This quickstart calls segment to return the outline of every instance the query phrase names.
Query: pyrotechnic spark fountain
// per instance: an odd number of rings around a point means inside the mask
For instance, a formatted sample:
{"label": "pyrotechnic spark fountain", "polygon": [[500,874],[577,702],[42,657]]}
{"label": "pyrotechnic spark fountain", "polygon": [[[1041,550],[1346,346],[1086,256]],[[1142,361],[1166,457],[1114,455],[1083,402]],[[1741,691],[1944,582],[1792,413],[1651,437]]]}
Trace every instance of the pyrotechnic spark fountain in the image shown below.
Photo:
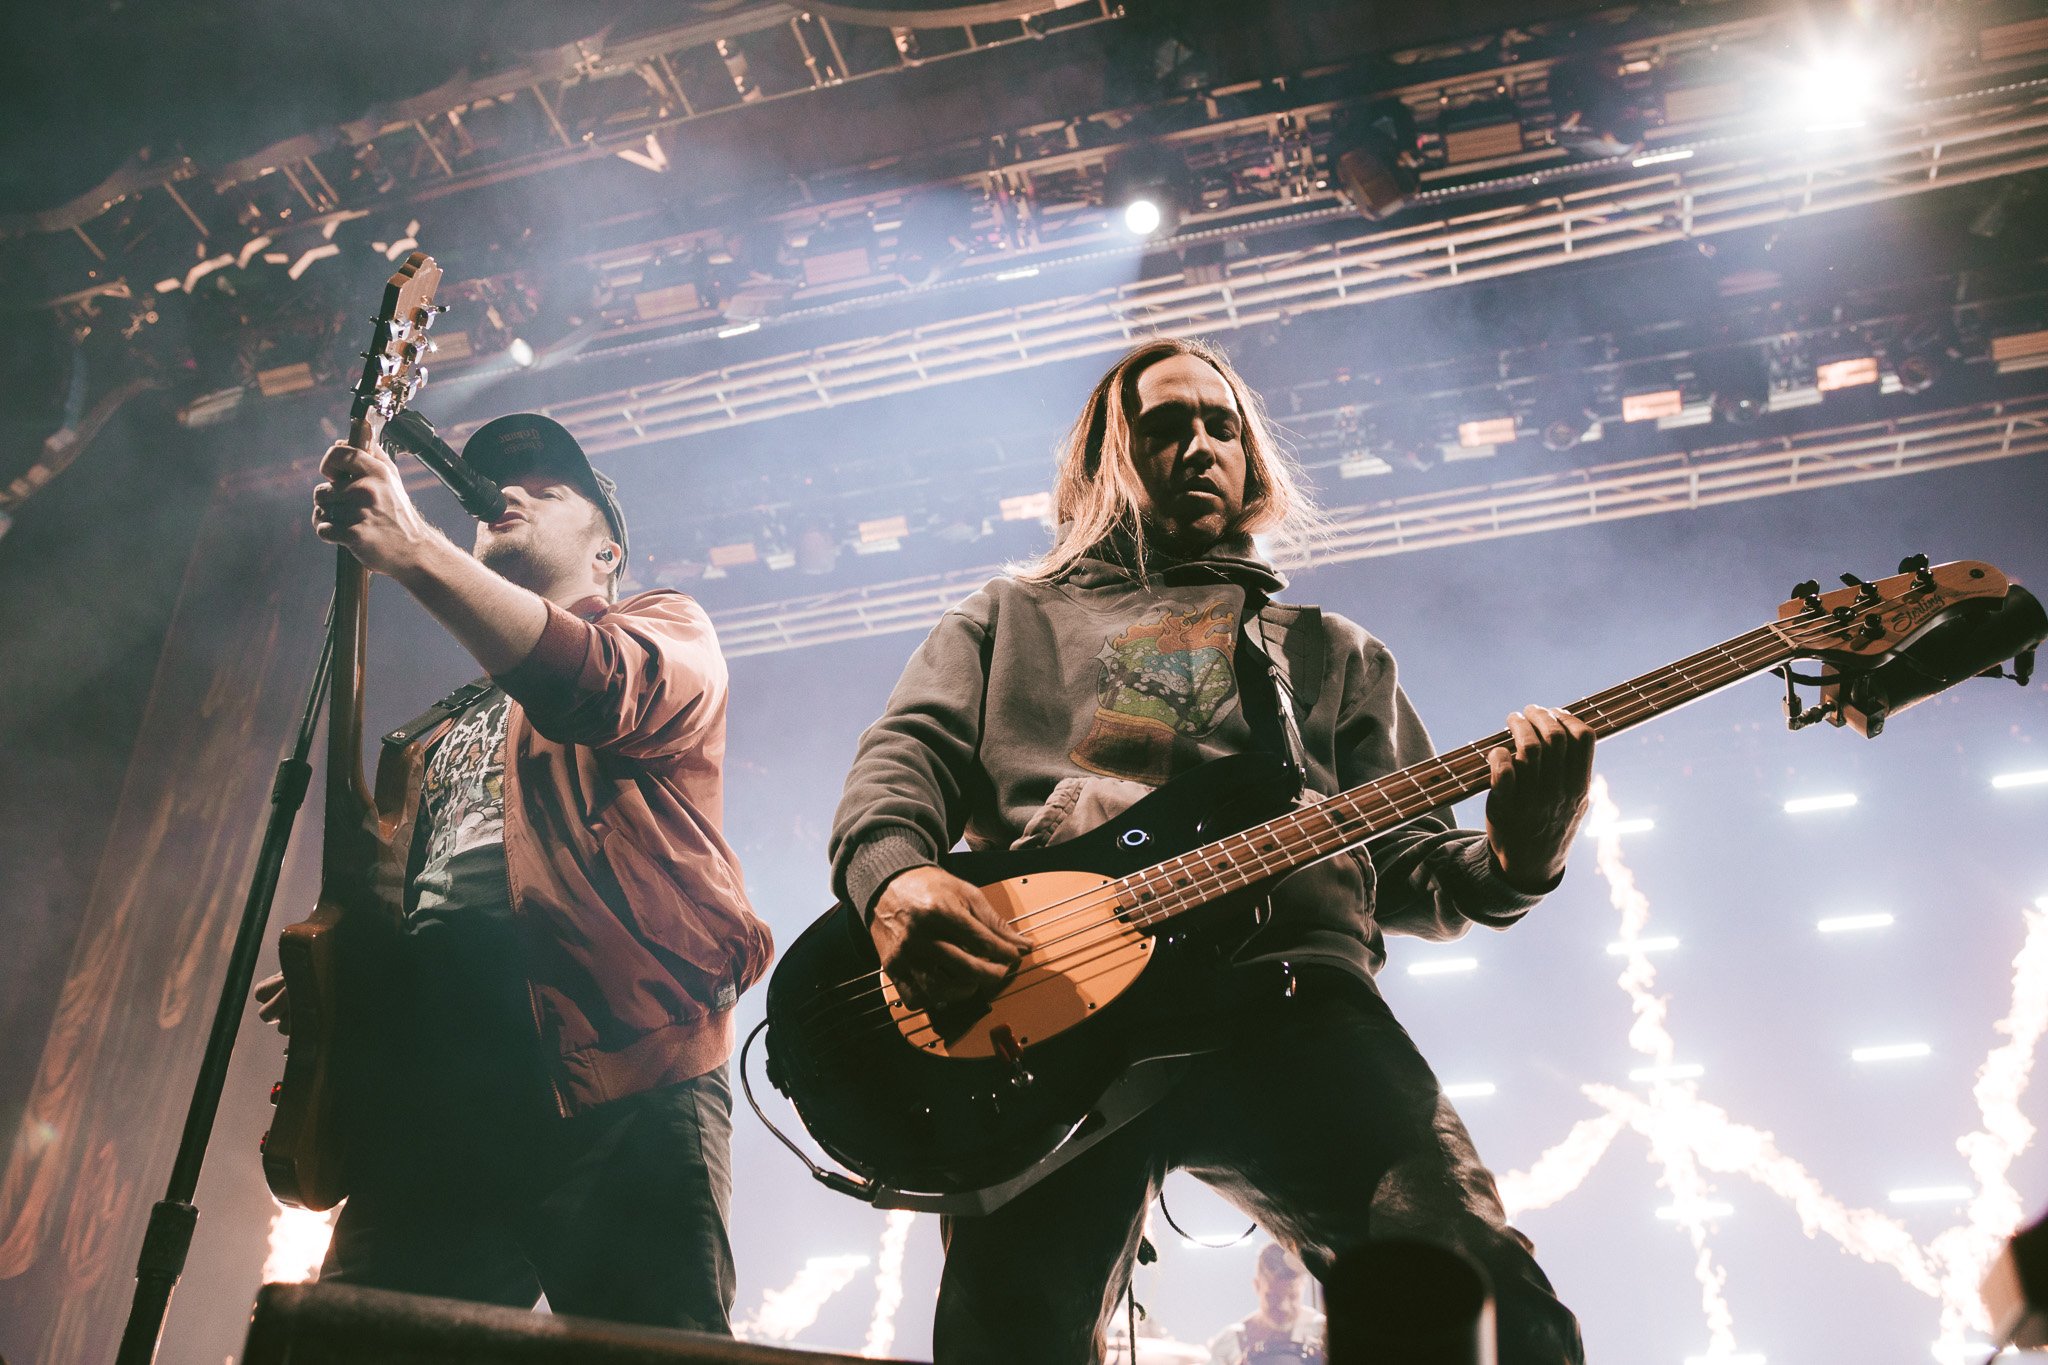
{"label": "pyrotechnic spark fountain", "polygon": [[846,1287],[859,1271],[871,1263],[864,1254],[811,1257],[786,1288],[765,1291],[759,1309],[735,1323],[735,1333],[743,1339],[770,1342],[791,1342],[813,1325],[826,1303]]}
{"label": "pyrotechnic spark fountain", "polygon": [[916,1219],[915,1213],[903,1210],[889,1212],[882,1236],[876,1271],[876,1302],[862,1354],[869,1357],[885,1357],[893,1347],[896,1331],[895,1318],[903,1299],[903,1269],[910,1230]]}
{"label": "pyrotechnic spark fountain", "polygon": [[[1972,1337],[1986,1326],[1977,1290],[1987,1264],[2022,1219],[2023,1206],[2008,1177],[2013,1160],[2030,1145],[2036,1130],[2019,1109],[2037,1048],[2048,1027],[2048,914],[2027,911],[2025,939],[2014,964],[2011,1011],[1995,1028],[2009,1039],[1988,1055],[1974,1089],[1983,1127],[1957,1141],[1978,1185],[1964,1221],[1922,1246],[1901,1222],[1873,1210],[1848,1207],[1833,1196],[1799,1162],[1779,1151],[1770,1133],[1745,1125],[1699,1097],[1694,1081],[1655,1081],[1647,1095],[1605,1084],[1588,1084],[1583,1091],[1603,1113],[1579,1122],[1525,1171],[1508,1173],[1499,1183],[1510,1214],[1558,1203],[1583,1182],[1625,1128],[1644,1138],[1691,1240],[1711,1344],[1705,1359],[1730,1358],[1735,1351],[1733,1325],[1722,1290],[1727,1275],[1712,1259],[1704,1210],[1711,1188],[1702,1172],[1747,1176],[1791,1205],[1808,1237],[1824,1235],[1861,1260],[1891,1267],[1905,1283],[1940,1302],[1940,1334],[1932,1355],[1944,1365],[1959,1365],[1970,1357]],[[1650,915],[1650,904],[1621,857],[1614,805],[1603,780],[1595,779],[1589,823],[1600,833],[1598,867],[1621,918],[1621,943],[1628,959],[1619,981],[1633,1009],[1630,1046],[1668,1068],[1677,1052],[1668,1024],[1668,998],[1654,994],[1655,971],[1638,944]]]}
{"label": "pyrotechnic spark fountain", "polygon": [[[1642,1134],[1649,1140],[1651,1159],[1663,1168],[1658,1183],[1672,1193],[1675,1221],[1686,1231],[1694,1252],[1694,1272],[1709,1333],[1709,1359],[1737,1354],[1732,1315],[1725,1297],[1726,1271],[1716,1263],[1709,1242],[1709,1212],[1714,1192],[1695,1159],[1680,1115],[1697,1094],[1692,1080],[1659,1079],[1651,1083],[1649,1104],[1668,1121],[1654,1123]],[[1641,946],[1651,907],[1621,856],[1618,828],[1622,820],[1604,779],[1596,779],[1591,794],[1590,824],[1598,831],[1598,868],[1609,886],[1610,902],[1621,914],[1619,945],[1627,959],[1617,982],[1629,997],[1634,1018],[1628,1041],[1663,1073],[1672,1067],[1677,1049],[1667,1023],[1668,1001],[1654,991],[1656,969]]]}
{"label": "pyrotechnic spark fountain", "polygon": [[1510,1172],[1500,1178],[1499,1186],[1504,1205],[1511,1219],[1525,1210],[1547,1208],[1576,1190],[1605,1154],[1609,1146],[1626,1125],[1625,1119],[1613,1113],[1578,1121],[1565,1139],[1544,1152],[1528,1171]]}

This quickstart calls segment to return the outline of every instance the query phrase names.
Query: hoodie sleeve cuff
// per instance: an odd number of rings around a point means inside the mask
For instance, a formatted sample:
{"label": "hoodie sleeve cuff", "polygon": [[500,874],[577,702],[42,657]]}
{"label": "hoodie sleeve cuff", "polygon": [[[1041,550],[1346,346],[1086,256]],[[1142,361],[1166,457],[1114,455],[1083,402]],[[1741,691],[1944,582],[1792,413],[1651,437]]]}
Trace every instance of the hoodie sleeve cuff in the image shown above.
{"label": "hoodie sleeve cuff", "polygon": [[909,868],[936,864],[937,858],[925,839],[899,828],[887,830],[863,841],[854,848],[847,860],[844,878],[847,896],[864,921],[870,918],[874,902],[890,879]]}
{"label": "hoodie sleeve cuff", "polygon": [[1479,833],[1456,848],[1446,849],[1431,862],[1437,881],[1461,914],[1478,923],[1501,929],[1515,923],[1561,881],[1562,876],[1533,894],[1516,888],[1504,876],[1485,835]]}

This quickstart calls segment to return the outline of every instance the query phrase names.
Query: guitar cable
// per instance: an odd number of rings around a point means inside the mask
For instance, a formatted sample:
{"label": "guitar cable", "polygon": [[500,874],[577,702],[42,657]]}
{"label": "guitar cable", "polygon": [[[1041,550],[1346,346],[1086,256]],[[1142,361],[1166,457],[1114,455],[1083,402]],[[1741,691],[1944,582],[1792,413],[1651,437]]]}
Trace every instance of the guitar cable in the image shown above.
{"label": "guitar cable", "polygon": [[1201,1249],[1223,1249],[1239,1244],[1252,1236],[1257,1229],[1256,1221],[1249,1223],[1246,1230],[1224,1241],[1210,1241],[1195,1237],[1182,1228],[1172,1214],[1166,1198],[1163,1182],[1157,1200],[1162,1214],[1169,1225],[1186,1243]]}
{"label": "guitar cable", "polygon": [[823,1168],[807,1154],[766,1115],[753,1092],[748,1071],[748,1057],[756,1039],[768,1026],[768,1020],[764,1019],[749,1032],[740,1049],[739,1062],[739,1077],[745,1099],[761,1123],[807,1168],[814,1179],[834,1191],[873,1205],[877,1192],[873,1184]]}

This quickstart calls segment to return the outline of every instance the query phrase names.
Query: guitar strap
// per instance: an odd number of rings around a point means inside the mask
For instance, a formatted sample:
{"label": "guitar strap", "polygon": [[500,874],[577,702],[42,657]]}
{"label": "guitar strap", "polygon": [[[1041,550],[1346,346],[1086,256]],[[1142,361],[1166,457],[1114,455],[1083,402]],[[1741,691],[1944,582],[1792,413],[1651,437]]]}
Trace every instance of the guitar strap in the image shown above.
{"label": "guitar strap", "polygon": [[497,685],[490,677],[485,676],[463,685],[437,701],[423,713],[399,728],[384,735],[382,743],[386,750],[402,750],[428,732],[457,716]]}
{"label": "guitar strap", "polygon": [[1307,756],[1295,713],[1294,698],[1282,651],[1268,646],[1264,596],[1247,591],[1247,611],[1236,654],[1236,674],[1245,721],[1259,747],[1283,760],[1292,770],[1297,789],[1306,784]]}

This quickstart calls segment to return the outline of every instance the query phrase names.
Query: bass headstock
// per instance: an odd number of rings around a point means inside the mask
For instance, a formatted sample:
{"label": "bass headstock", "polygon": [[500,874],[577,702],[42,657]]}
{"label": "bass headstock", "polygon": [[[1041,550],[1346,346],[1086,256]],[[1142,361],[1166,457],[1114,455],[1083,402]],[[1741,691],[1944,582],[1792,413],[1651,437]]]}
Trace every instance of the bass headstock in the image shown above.
{"label": "bass headstock", "polygon": [[422,252],[411,252],[388,281],[369,349],[363,352],[364,364],[351,407],[351,443],[366,448],[386,422],[410,404],[427,377],[425,362],[436,346],[428,335],[436,315],[446,310],[432,302],[443,272],[433,258]]}
{"label": "bass headstock", "polygon": [[1792,597],[1778,608],[1779,632],[1795,645],[1799,654],[1846,668],[1869,666],[1890,656],[1939,623],[1973,603],[1995,604],[2003,600],[2011,586],[2005,575],[1987,563],[1959,560],[1931,567],[1925,554],[1902,559],[1897,575],[1867,582],[1851,574],[1840,575],[1845,587],[1823,593],[1812,579],[1794,587]]}
{"label": "bass headstock", "polygon": [[[1844,573],[1844,588],[1823,594],[1812,580],[1796,586],[1772,628],[1795,654],[1820,662],[1817,675],[1802,675],[1783,665],[1774,670],[1786,679],[1786,718],[1794,730],[1824,720],[1875,737],[1889,716],[1972,676],[2012,677],[2024,685],[2031,675],[2036,650],[2048,636],[2048,617],[2039,601],[1990,564],[1962,560],[1931,567],[1924,554],[1901,560],[1899,574],[1870,583]],[[1820,687],[1819,703],[1803,708],[1797,695],[1797,684]]]}

